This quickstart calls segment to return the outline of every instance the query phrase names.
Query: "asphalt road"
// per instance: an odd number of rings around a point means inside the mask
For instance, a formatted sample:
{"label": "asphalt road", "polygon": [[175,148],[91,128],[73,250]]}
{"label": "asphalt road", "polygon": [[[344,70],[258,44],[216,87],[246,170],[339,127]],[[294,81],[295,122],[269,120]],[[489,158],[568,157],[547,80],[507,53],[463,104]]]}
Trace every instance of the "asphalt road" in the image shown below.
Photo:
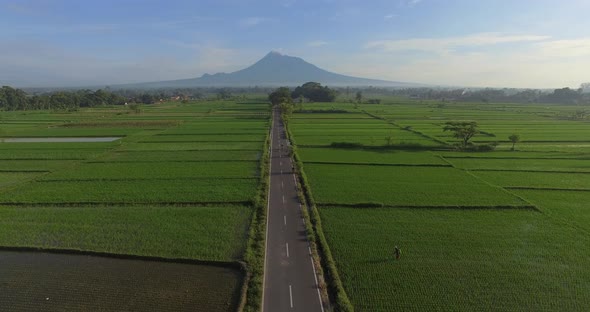
{"label": "asphalt road", "polygon": [[272,130],[271,151],[270,191],[268,213],[264,290],[263,301],[263,311],[269,312],[282,311],[304,311],[308,312],[323,311],[317,280],[316,271],[313,264],[300,204],[297,194],[295,179],[291,159],[289,155],[290,146],[287,141],[284,127],[279,111],[275,110],[273,114],[274,121]]}

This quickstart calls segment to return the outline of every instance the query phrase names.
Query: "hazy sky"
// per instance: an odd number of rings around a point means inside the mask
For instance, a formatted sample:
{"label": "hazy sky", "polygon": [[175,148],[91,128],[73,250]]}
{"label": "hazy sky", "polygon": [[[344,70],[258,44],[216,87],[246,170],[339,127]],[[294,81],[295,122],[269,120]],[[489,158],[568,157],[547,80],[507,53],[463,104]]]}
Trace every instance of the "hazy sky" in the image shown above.
{"label": "hazy sky", "polygon": [[340,73],[371,78],[434,84],[503,87],[575,87],[590,80],[590,0],[296,0],[99,0],[0,0],[0,83],[16,86],[56,86],[108,84],[165,80],[197,77],[204,73],[229,72],[246,67],[273,50],[300,57],[322,68]]}

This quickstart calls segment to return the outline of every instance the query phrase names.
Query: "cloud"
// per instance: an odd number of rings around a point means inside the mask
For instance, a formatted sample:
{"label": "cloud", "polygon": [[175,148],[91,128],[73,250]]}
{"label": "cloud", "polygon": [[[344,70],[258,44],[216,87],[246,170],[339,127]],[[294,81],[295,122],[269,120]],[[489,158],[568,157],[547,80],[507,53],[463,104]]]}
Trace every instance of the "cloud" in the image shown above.
{"label": "cloud", "polygon": [[539,88],[576,87],[582,82],[588,80],[587,70],[590,66],[590,37],[563,39],[554,39],[550,36],[534,35],[511,35],[496,33],[484,33],[450,38],[427,38],[373,41],[366,44],[364,49],[358,54],[345,60],[334,58],[334,68],[348,74],[383,79],[420,82],[438,85],[450,85],[492,87],[532,87]]}
{"label": "cloud", "polygon": [[245,64],[240,56],[244,55],[243,50],[238,50],[224,47],[218,43],[214,42],[187,42],[179,40],[162,39],[161,42],[174,47],[182,49],[189,50],[189,54],[193,55],[192,60],[193,61],[191,71],[194,72],[203,72],[214,73],[222,71],[231,71],[237,69]]}
{"label": "cloud", "polygon": [[514,43],[521,42],[542,41],[550,38],[549,36],[529,35],[508,35],[500,33],[491,32],[489,33],[482,33],[459,37],[437,38],[421,38],[394,40],[383,40],[371,41],[365,44],[363,48],[390,52],[409,51],[447,52],[462,47],[472,47],[494,45],[505,43]]}
{"label": "cloud", "polygon": [[307,46],[312,47],[319,47],[324,46],[329,44],[328,42],[320,40],[314,40],[316,41],[311,41],[307,43]]}
{"label": "cloud", "polygon": [[133,54],[126,57],[109,57],[98,54],[90,55],[84,52],[66,48],[46,41],[22,40],[6,42],[0,46],[0,67],[2,71],[0,83],[17,87],[47,87],[109,85],[124,83],[168,80],[197,77],[204,73],[229,72],[243,68],[261,55],[248,49],[233,49],[211,42],[195,42],[169,41],[161,43],[185,50],[184,56],[172,56],[164,52],[150,52],[140,48]]}
{"label": "cloud", "polygon": [[389,15],[385,15],[384,18],[385,20],[389,20],[395,18],[399,16],[398,14],[387,14]]}
{"label": "cloud", "polygon": [[542,42],[535,44],[535,48],[542,52],[543,55],[547,58],[571,58],[586,57],[590,58],[590,38],[579,38],[581,39],[558,40],[554,40]]}

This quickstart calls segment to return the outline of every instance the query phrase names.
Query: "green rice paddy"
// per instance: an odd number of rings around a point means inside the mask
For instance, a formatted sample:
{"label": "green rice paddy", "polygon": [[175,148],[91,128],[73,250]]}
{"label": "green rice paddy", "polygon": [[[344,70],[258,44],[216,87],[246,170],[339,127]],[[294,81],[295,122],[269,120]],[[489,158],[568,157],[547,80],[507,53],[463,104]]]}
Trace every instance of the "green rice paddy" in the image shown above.
{"label": "green rice paddy", "polygon": [[[345,289],[356,311],[585,311],[590,310],[590,208],[590,155],[589,122],[567,119],[576,106],[463,103],[439,103],[388,99],[384,104],[308,103],[290,117],[288,126],[303,173],[321,217],[323,231]],[[164,103],[144,107],[138,115],[119,107],[84,109],[77,112],[2,112],[2,138],[29,137],[89,137],[122,136],[122,140],[106,143],[0,143],[0,246],[76,250],[221,262],[244,261],[260,178],[260,163],[270,123],[268,103],[206,102],[188,104]],[[473,139],[477,143],[498,142],[496,151],[475,153],[452,150],[456,139],[442,129],[445,121],[478,121],[482,132]],[[228,289],[204,293],[201,302],[235,297],[237,273],[227,279]],[[516,144],[514,152],[507,136],[517,132],[523,141]],[[393,260],[393,247],[397,245],[403,250],[401,259]]]}
{"label": "green rice paddy", "polygon": [[[237,308],[244,275],[236,261],[244,261],[254,210],[254,204],[260,184],[260,161],[269,126],[270,111],[267,103],[204,102],[192,104],[164,103],[144,107],[140,114],[132,114],[124,107],[83,109],[72,113],[42,112],[2,112],[2,137],[0,141],[0,247],[69,250],[214,262],[216,266],[200,265],[190,269],[193,282],[199,287],[209,284],[213,289],[191,293],[190,306],[194,309],[225,311]],[[4,143],[4,138],[35,137],[103,137],[120,136],[122,140],[106,143]],[[211,274],[218,270],[222,275]]]}
{"label": "green rice paddy", "polygon": [[[289,127],[306,180],[321,217],[322,228],[345,290],[356,311],[585,311],[590,309],[590,301],[586,295],[590,290],[590,210],[586,206],[590,199],[590,150],[587,136],[590,125],[587,121],[568,120],[566,116],[576,108],[566,106],[458,103],[447,103],[441,108],[435,103],[422,103],[411,101],[391,101],[382,105],[309,104],[290,118]],[[457,140],[442,129],[446,121],[477,121],[482,132],[473,139],[475,143],[498,142],[496,151],[479,153],[454,151],[452,146]],[[328,114],[313,112],[337,107],[350,113]],[[514,152],[508,136],[514,133],[520,134],[522,142],[516,144]],[[399,260],[394,260],[393,247],[398,245],[403,253]]]}

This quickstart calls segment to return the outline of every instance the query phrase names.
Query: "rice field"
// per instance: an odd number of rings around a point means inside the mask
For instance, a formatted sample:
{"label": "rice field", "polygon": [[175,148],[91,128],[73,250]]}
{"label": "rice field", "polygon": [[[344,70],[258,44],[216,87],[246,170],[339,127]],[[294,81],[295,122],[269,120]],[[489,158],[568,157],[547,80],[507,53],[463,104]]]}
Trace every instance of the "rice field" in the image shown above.
{"label": "rice field", "polygon": [[[590,255],[590,238],[573,228],[555,222],[539,213],[526,211],[491,210],[475,211],[419,209],[392,209],[388,208],[368,209],[329,207],[320,209],[325,232],[347,291],[357,311],[479,311],[486,310],[509,311],[584,311],[590,309],[590,300],[586,295],[590,290],[590,273],[587,260]],[[393,249],[397,244],[403,252],[399,261],[394,260]]]}
{"label": "rice field", "polygon": [[[270,111],[267,103],[241,104],[233,101],[186,104],[163,103],[143,107],[140,114],[132,114],[124,107],[82,109],[72,113],[42,112],[1,112],[3,130],[0,144],[0,257],[6,257],[3,248],[37,248],[191,260],[216,264],[194,265],[187,269],[179,269],[190,264],[169,264],[175,269],[152,272],[148,279],[162,282],[144,286],[147,293],[172,299],[169,305],[129,305],[129,309],[184,310],[205,309],[209,311],[235,311],[245,277],[237,262],[244,261],[254,210],[254,202],[261,182],[260,162],[269,125]],[[1,280],[0,311],[7,307],[58,310],[79,307],[107,309],[113,308],[85,298],[91,290],[77,281],[81,291],[67,296],[68,290],[87,268],[81,263],[78,271],[60,271],[44,262],[39,268],[48,268],[66,284],[51,296],[69,299],[57,301],[52,305],[40,306],[23,295],[22,284],[9,286],[10,293]],[[107,143],[9,143],[7,138],[37,137],[52,138],[75,137],[104,137],[121,136],[120,140]],[[111,282],[138,288],[128,278],[123,283],[114,276],[102,276],[99,271],[84,276],[93,280],[102,294]],[[46,287],[51,285],[49,276],[42,270],[30,270],[30,276]],[[182,293],[165,289],[178,274],[183,275],[183,283],[177,284]],[[7,268],[7,274],[22,275],[18,268]],[[57,255],[54,261],[66,261],[71,255]],[[192,285],[190,292],[185,292],[183,285]],[[49,254],[38,254],[46,260]],[[41,288],[29,291],[29,296]]]}
{"label": "rice field", "polygon": [[305,169],[316,203],[323,205],[360,205],[374,203],[386,206],[450,207],[448,206],[463,207],[527,206],[527,203],[501,188],[492,186],[460,170],[447,167],[422,167],[355,165],[316,164],[306,164]]}
{"label": "rice field", "polygon": [[191,311],[202,309],[209,311],[236,311],[240,293],[240,285],[244,275],[232,268],[186,263],[176,263],[88,256],[24,252],[0,251],[3,263],[0,267],[0,307],[6,311],[168,311]]}
{"label": "rice field", "polygon": [[[585,311],[590,309],[590,301],[586,295],[590,290],[590,231],[590,210],[586,207],[590,199],[588,122],[567,119],[575,107],[548,105],[527,105],[467,103],[426,103],[393,100],[389,103],[361,105],[357,108],[349,104],[307,104],[289,120],[289,126],[307,185],[318,209],[324,235],[345,290],[356,311]],[[475,143],[498,142],[497,150],[490,152],[462,152],[451,149],[456,139],[442,129],[446,121],[477,121],[482,132],[473,139]],[[349,113],[331,114],[313,113],[336,106]],[[522,142],[517,143],[513,152],[508,136],[514,133],[520,134]],[[383,141],[386,134],[400,138],[389,146]],[[399,246],[403,252],[399,261],[394,258],[394,246]],[[420,145],[401,144],[402,140],[412,141],[413,134]],[[330,141],[355,143],[335,146]]]}

